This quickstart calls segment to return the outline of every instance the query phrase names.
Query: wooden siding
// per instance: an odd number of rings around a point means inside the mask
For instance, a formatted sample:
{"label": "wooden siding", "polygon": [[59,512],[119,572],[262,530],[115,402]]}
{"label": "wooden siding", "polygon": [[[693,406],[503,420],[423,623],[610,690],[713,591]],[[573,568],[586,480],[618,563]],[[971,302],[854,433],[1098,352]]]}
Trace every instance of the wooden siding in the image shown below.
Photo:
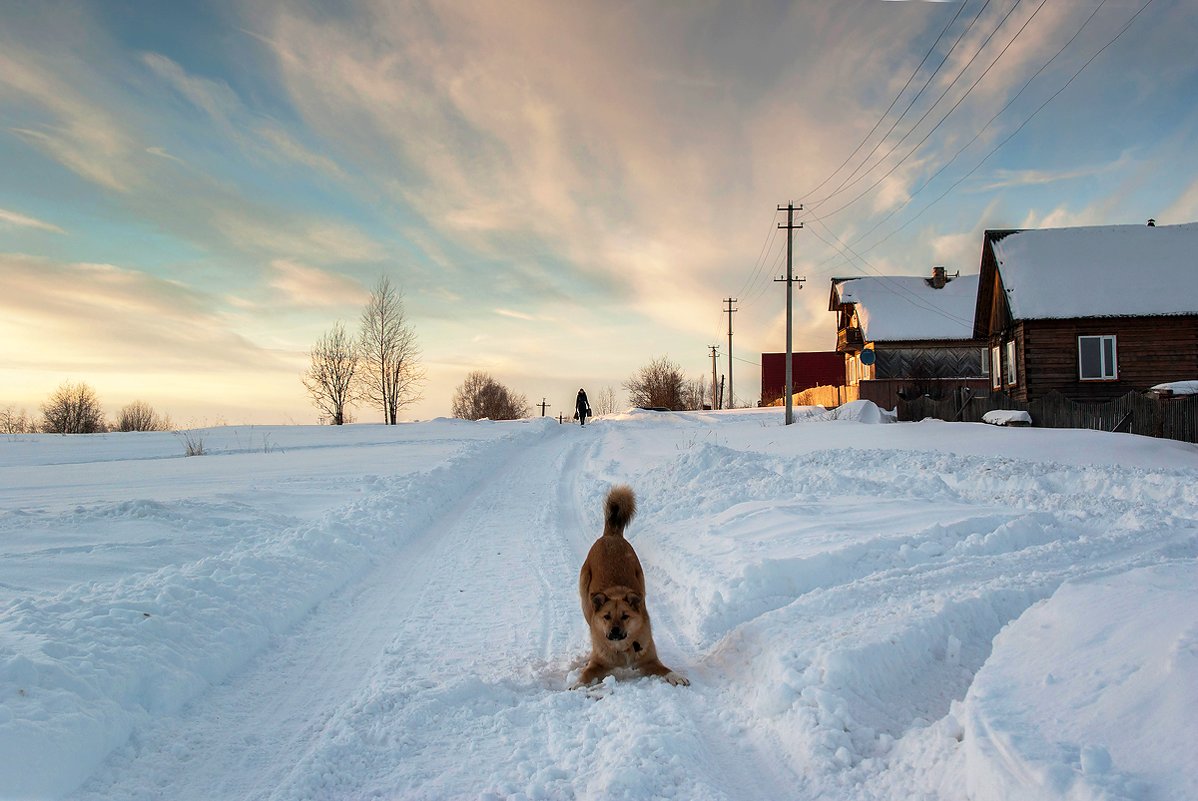
{"label": "wooden siding", "polygon": [[[1168,317],[1091,318],[1064,320],[1029,320],[1016,323],[1015,330],[1019,384],[1008,389],[1013,398],[1023,401],[1033,400],[1055,390],[1074,400],[1096,402],[1113,400],[1133,391],[1144,391],[1156,384],[1173,381],[1198,379],[1198,316],[1172,316]],[[1113,335],[1117,337],[1117,381],[1080,381],[1078,375],[1078,336]]]}

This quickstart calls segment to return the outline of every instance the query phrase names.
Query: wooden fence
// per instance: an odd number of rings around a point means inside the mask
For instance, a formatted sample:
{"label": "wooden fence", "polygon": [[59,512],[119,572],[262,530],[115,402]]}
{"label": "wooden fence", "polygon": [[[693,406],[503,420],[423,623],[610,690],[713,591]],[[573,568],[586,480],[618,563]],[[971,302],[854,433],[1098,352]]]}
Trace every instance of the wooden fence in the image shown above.
{"label": "wooden fence", "polygon": [[897,405],[898,419],[906,421],[920,420],[928,417],[950,421],[981,422],[984,415],[991,410],[1016,410],[1029,412],[1034,426],[1057,428],[1080,428],[1131,433],[1198,443],[1198,396],[1159,398],[1153,395],[1133,392],[1107,403],[1077,403],[1055,392],[1029,403],[1012,400],[1006,393],[977,393],[963,387],[940,401],[925,397],[906,401],[900,400]]}
{"label": "wooden fence", "polygon": [[[854,400],[858,400],[857,388],[849,386],[821,385],[794,394],[792,401],[793,406],[809,406],[816,405],[831,409]],[[784,406],[784,397],[767,404],[771,406]]]}

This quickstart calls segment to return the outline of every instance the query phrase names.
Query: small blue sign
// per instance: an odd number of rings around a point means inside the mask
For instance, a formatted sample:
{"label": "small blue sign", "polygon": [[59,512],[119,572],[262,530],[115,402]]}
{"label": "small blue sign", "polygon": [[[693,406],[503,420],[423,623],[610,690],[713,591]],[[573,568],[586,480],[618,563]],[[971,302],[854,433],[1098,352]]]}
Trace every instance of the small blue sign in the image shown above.
{"label": "small blue sign", "polygon": [[861,351],[860,358],[861,364],[866,365],[873,365],[876,360],[876,356],[875,352],[872,348],[868,348]]}

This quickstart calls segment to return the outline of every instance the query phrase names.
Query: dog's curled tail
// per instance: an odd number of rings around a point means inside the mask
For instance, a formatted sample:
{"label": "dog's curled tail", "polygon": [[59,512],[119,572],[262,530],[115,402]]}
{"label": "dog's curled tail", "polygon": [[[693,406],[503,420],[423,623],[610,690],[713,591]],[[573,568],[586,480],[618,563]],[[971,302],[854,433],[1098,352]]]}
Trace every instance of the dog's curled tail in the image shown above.
{"label": "dog's curled tail", "polygon": [[610,490],[605,501],[605,522],[604,535],[622,536],[625,528],[634,516],[636,512],[636,501],[634,491],[627,485],[617,485]]}

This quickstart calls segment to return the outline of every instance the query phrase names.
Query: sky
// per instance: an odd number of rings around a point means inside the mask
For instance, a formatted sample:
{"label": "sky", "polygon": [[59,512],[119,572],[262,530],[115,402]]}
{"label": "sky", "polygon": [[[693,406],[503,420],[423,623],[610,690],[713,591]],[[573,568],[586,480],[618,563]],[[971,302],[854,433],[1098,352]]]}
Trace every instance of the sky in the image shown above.
{"label": "sky", "polygon": [[[88,382],[111,415],[135,398],[149,402],[179,425],[314,423],[318,416],[300,381],[313,343],[339,320],[354,328],[370,289],[384,275],[401,290],[427,375],[422,398],[404,412],[412,420],[448,415],[454,388],[480,369],[553,414],[570,411],[577,388],[615,390],[652,359],[667,356],[695,378],[712,375],[711,345],[719,345],[718,374],[729,373],[726,298],[735,298],[731,366],[737,404],[758,402],[761,353],[785,350],[785,233],[778,205],[802,204],[794,237],[794,350],[834,350],[837,318],[826,309],[832,276],[929,274],[933,264],[976,274],[986,228],[1198,221],[1198,144],[1198,7],[1190,0],[1051,0],[539,3],[249,2],[0,3],[0,405],[36,411],[63,381]],[[381,421],[379,411],[361,408],[357,420]]]}

